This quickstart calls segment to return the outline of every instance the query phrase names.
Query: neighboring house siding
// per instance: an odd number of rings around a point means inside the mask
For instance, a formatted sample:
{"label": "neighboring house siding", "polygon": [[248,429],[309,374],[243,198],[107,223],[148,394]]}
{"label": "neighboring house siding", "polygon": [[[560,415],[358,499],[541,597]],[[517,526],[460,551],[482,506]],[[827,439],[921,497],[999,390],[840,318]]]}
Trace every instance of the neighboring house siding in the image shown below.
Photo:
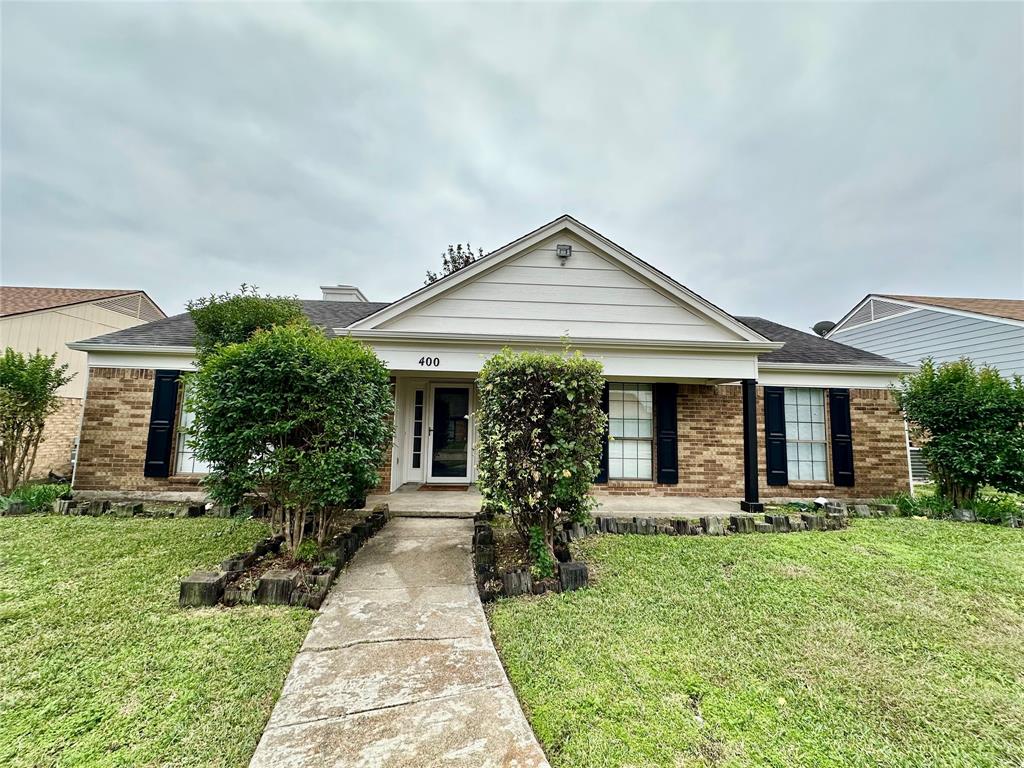
{"label": "neighboring house siding", "polygon": [[[29,354],[41,351],[47,354],[57,353],[58,363],[67,363],[74,378],[58,392],[62,397],[83,398],[85,393],[87,362],[87,353],[68,349],[67,343],[143,324],[148,321],[112,309],[99,307],[94,302],[32,312],[0,319],[0,347],[11,347],[20,353]],[[134,295],[124,298],[135,300]]]}
{"label": "neighboring house siding", "polygon": [[[557,339],[564,336],[574,339],[597,338],[712,341],[735,340],[739,337],[708,319],[679,305],[677,301],[575,238],[561,234],[477,277],[467,284],[457,286],[431,302],[380,326],[389,330],[413,330],[421,332],[542,335]],[[555,254],[556,244],[572,244],[572,254],[563,267]]]}
{"label": "neighboring house siding", "polygon": [[832,340],[863,349],[886,357],[915,365],[928,356],[942,362],[968,357],[977,363],[987,363],[998,369],[1004,376],[1024,373],[1024,327],[996,321],[951,314],[939,311],[923,309],[836,332],[829,336]]}

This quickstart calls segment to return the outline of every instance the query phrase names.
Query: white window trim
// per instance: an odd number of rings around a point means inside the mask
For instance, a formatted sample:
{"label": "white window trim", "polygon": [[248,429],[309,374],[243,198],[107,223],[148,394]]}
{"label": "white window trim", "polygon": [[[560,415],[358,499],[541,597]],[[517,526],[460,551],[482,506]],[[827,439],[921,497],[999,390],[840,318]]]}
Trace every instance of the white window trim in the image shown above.
{"label": "white window trim", "polygon": [[[785,420],[786,426],[787,474],[789,484],[799,484],[804,483],[819,484],[831,482],[830,469],[828,402],[826,389],[817,387],[784,387],[784,408],[791,403],[786,402],[786,395],[791,392],[796,399],[799,391],[815,391],[821,394],[822,420],[822,439],[800,439],[797,435],[791,434],[790,425],[803,423],[812,424],[819,423],[815,421],[801,421],[798,411],[796,421]],[[799,459],[790,456],[790,446],[798,446],[802,444],[823,446],[823,459],[819,462],[812,460],[812,475],[815,463],[823,464],[823,477],[797,478],[790,469],[791,465],[796,463],[799,468]]]}
{"label": "white window trim", "polygon": [[[652,482],[654,478],[655,435],[654,389],[652,384],[645,382],[610,382],[609,387],[609,420],[611,420],[611,393],[615,387],[629,386],[644,387],[651,393],[650,414],[650,435],[646,437],[636,436],[612,436],[611,421],[609,421],[609,455],[608,478],[609,482]],[[643,476],[631,477],[614,475],[612,471],[612,464],[614,460],[611,455],[612,446],[616,443],[623,445],[627,443],[648,443],[650,447],[650,460],[647,467],[647,474]],[[643,466],[643,461],[637,458],[638,468]],[[645,421],[648,419],[642,419],[638,417],[637,421]]]}

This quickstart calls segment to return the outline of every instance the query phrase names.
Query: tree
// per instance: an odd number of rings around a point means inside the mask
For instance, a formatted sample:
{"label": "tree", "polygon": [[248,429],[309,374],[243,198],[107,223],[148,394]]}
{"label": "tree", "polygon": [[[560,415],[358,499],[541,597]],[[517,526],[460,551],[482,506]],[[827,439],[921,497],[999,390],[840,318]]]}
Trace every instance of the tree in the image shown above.
{"label": "tree", "polygon": [[205,481],[211,498],[229,506],[253,495],[270,505],[275,528],[285,536],[286,545],[293,553],[302,542],[306,517],[313,516],[318,537],[322,542],[334,511],[349,508],[378,482],[377,470],[386,456],[392,433],[390,418],[393,407],[388,370],[368,347],[349,338],[329,338],[308,323],[293,323],[255,332],[248,341],[215,347],[202,358],[198,371],[188,378],[189,404],[195,415],[192,443],[197,457],[209,463],[211,470]]}
{"label": "tree", "polygon": [[936,365],[932,359],[925,359],[918,372],[903,377],[893,393],[910,425],[912,436],[921,443],[922,454],[936,482],[939,494],[958,507],[974,501],[980,487],[988,484],[1005,491],[1024,491],[1024,385],[1019,375],[1008,381],[991,367],[977,368],[967,359]]}
{"label": "tree", "polygon": [[188,302],[187,307],[196,327],[196,346],[200,355],[218,345],[244,342],[250,338],[255,331],[305,320],[299,303],[295,298],[260,295],[257,288],[243,283],[237,293],[214,294]]}
{"label": "tree", "polygon": [[464,268],[483,256],[483,250],[479,248],[475,255],[471,245],[467,243],[464,250],[462,244],[449,245],[446,253],[442,254],[442,271],[440,275],[429,270],[426,271],[425,286]]}
{"label": "tree", "polygon": [[552,575],[554,566],[553,541],[556,524],[567,521],[585,522],[595,502],[589,495],[590,486],[599,469],[607,421],[601,405],[604,384],[602,363],[583,358],[578,352],[574,354],[515,353],[506,348],[485,362],[478,379],[479,403],[477,423],[479,438],[478,484],[488,505],[508,514],[530,552],[535,572],[541,577]]}
{"label": "tree", "polygon": [[0,494],[7,495],[31,475],[47,418],[60,407],[59,388],[70,382],[74,374],[67,375],[68,364],[56,365],[56,354],[49,356],[38,352],[27,357],[7,347],[0,362]]}

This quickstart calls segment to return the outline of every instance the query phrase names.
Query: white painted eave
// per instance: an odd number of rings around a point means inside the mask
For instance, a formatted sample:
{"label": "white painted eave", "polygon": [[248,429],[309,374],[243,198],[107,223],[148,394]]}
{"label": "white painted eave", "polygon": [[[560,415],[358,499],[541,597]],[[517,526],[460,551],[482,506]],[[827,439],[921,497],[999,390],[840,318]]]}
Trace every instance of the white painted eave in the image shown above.
{"label": "white painted eave", "polygon": [[840,364],[781,363],[759,362],[759,371],[802,372],[875,374],[881,376],[891,377],[895,375],[903,375],[913,373],[917,368],[907,365],[883,366]]}
{"label": "white painted eave", "polygon": [[784,346],[784,342],[724,341],[669,341],[661,340],[594,338],[559,340],[549,336],[472,334],[440,334],[429,332],[394,330],[364,330],[349,328],[335,328],[332,332],[339,336],[346,335],[365,342],[471,345],[489,344],[500,348],[506,346],[514,347],[529,346],[560,348],[567,345],[571,348],[592,349],[596,348],[613,349],[632,349],[641,348],[650,350],[726,352],[733,353],[764,353],[779,349]]}
{"label": "white painted eave", "polygon": [[130,354],[177,355],[195,355],[195,347],[187,346],[132,345],[82,341],[84,342],[69,342],[66,346],[72,350],[88,352],[104,352]]}

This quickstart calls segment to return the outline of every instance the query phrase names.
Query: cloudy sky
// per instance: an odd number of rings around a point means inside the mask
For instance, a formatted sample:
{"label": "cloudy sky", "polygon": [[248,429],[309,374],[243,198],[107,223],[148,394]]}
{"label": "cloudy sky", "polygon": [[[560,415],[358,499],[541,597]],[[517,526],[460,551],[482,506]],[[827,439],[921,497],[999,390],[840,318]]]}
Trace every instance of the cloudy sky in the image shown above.
{"label": "cloudy sky", "polygon": [[466,5],[6,4],[2,6],[2,275],[4,284],[144,288],[167,312],[179,312],[188,298],[252,282],[268,291],[317,299],[321,283],[355,283],[373,300],[391,300],[417,287],[448,242],[468,240],[488,251],[567,211],[730,312],[762,315],[799,327],[840,315],[866,292],[1024,297],[1024,4],[785,5]]}

